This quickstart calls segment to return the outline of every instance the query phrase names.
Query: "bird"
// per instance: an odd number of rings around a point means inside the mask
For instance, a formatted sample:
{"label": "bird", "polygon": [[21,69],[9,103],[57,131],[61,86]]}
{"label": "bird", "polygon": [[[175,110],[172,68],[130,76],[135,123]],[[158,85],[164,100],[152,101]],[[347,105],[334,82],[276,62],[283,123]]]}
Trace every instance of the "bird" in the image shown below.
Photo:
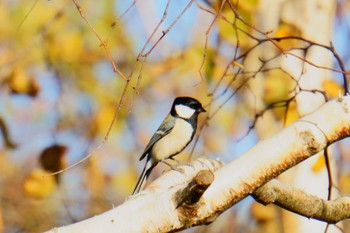
{"label": "bird", "polygon": [[142,172],[138,180],[132,195],[138,193],[146,182],[146,181],[154,167],[160,162],[165,162],[166,159],[173,159],[173,157],[183,151],[192,140],[196,132],[198,117],[200,113],[206,112],[201,103],[196,99],[191,97],[184,96],[175,98],[170,111],[150,140],[144,150],[139,160],[146,158],[146,162]]}

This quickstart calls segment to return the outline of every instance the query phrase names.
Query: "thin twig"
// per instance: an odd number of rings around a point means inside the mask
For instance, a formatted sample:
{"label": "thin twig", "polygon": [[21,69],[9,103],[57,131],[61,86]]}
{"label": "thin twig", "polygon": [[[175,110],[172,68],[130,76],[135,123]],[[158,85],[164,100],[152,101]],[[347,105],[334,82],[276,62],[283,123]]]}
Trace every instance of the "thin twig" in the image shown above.
{"label": "thin twig", "polygon": [[104,48],[110,62],[113,67],[114,72],[117,72],[126,82],[127,78],[124,75],[116,66],[112,56],[109,51],[106,43],[100,36],[92,25],[85,16],[85,15],[82,9],[76,0],[72,0],[74,3],[79,13],[83,19],[88,25],[91,29],[96,37],[97,37],[101,44]]}
{"label": "thin twig", "polygon": [[328,195],[327,200],[331,200],[332,194],[332,190],[333,182],[332,175],[331,166],[328,153],[328,147],[324,149],[324,154],[325,162],[327,170],[328,178]]}
{"label": "thin twig", "polygon": [[17,28],[17,31],[19,31],[24,23],[31,13],[36,5],[37,5],[38,1],[39,0],[35,0],[32,5],[31,7],[25,16],[22,20]]}
{"label": "thin twig", "polygon": [[203,56],[201,64],[198,71],[200,75],[202,81],[203,80],[204,80],[202,73],[202,68],[203,70],[204,65],[207,55],[207,50],[209,38],[209,35],[213,27],[219,16],[220,15],[221,15],[222,10],[226,1],[227,0],[222,0],[220,7],[213,20],[209,26],[205,34],[205,40]]}
{"label": "thin twig", "polygon": [[[148,57],[149,54],[154,48],[158,43],[156,41],[156,44],[152,46],[152,50],[151,48],[145,55],[143,54],[147,46],[150,42],[153,37],[157,31],[158,29],[164,21],[166,19],[168,10],[170,5],[171,0],[168,0],[164,11],[161,19],[158,23],[154,30],[153,30],[151,34],[148,38],[146,42],[141,50],[138,55],[137,60],[138,60],[142,57]],[[164,32],[160,39],[157,40],[160,41],[164,36]]]}
{"label": "thin twig", "polygon": [[[175,19],[167,29],[162,31],[162,35],[160,37],[154,44],[149,51],[148,51],[142,56],[147,57],[149,56],[149,55],[158,44],[163,38],[173,27],[179,20],[189,8],[192,4],[194,0],[190,0],[190,1],[177,17]],[[164,12],[164,13],[166,17],[166,12]],[[170,3],[170,0],[169,1]]]}

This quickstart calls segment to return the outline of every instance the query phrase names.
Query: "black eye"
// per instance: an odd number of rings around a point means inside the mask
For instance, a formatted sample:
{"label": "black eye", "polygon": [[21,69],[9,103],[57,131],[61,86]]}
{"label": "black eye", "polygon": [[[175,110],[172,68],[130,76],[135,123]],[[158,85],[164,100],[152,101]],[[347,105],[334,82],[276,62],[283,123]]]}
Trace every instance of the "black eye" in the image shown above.
{"label": "black eye", "polygon": [[194,109],[198,109],[199,108],[199,104],[197,103],[192,103],[191,102],[190,107]]}

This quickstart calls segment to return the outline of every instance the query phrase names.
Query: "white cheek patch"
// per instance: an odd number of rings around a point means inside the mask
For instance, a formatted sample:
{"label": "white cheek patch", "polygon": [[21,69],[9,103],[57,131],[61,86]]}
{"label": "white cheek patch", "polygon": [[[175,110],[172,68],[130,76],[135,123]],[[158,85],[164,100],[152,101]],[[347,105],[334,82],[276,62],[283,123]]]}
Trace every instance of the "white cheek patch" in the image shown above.
{"label": "white cheek patch", "polygon": [[182,118],[188,119],[194,114],[195,110],[187,106],[183,105],[176,105],[175,108],[176,113]]}

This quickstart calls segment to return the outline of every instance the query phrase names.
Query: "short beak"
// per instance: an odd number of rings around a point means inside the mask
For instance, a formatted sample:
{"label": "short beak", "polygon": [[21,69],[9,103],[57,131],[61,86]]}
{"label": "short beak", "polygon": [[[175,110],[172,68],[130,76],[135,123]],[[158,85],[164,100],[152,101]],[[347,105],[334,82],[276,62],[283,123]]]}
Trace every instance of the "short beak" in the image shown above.
{"label": "short beak", "polygon": [[206,112],[206,110],[202,107],[198,110],[201,112]]}

